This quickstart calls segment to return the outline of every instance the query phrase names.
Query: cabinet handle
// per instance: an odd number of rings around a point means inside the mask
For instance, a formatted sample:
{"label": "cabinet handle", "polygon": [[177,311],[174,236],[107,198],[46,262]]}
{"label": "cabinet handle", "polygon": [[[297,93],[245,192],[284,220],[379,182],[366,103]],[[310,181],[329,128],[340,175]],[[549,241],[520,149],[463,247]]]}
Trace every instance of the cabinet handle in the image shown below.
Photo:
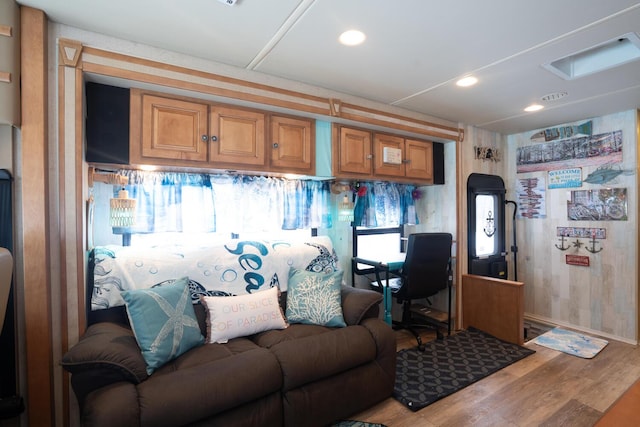
{"label": "cabinet handle", "polygon": [[405,159],[401,161],[403,162],[401,163],[408,164],[412,161],[409,159]]}
{"label": "cabinet handle", "polygon": [[373,155],[372,154],[368,154],[366,157],[367,160],[369,160],[373,158]]}
{"label": "cabinet handle", "polygon": [[273,143],[273,148],[278,148],[279,146],[280,145],[276,142]]}
{"label": "cabinet handle", "polygon": [[216,142],[218,140],[217,136],[213,135],[211,137],[211,141],[214,142]]}
{"label": "cabinet handle", "polygon": [[208,137],[207,135],[203,135],[202,134],[201,139],[203,142],[207,142],[208,141]]}

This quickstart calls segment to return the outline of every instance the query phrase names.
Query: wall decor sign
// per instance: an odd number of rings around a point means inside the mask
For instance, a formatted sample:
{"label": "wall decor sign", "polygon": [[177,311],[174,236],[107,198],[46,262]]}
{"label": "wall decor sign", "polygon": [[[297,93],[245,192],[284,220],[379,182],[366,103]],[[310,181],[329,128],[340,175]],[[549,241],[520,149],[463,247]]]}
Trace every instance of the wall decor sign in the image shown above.
{"label": "wall decor sign", "polygon": [[606,239],[606,228],[581,227],[556,227],[556,236],[560,237],[564,236],[570,238],[587,238]]}
{"label": "wall decor sign", "polygon": [[583,136],[543,143],[518,147],[516,153],[517,173],[563,169],[589,165],[600,165],[622,162],[622,148],[623,142],[621,129],[616,131],[588,136]]}
{"label": "wall decor sign", "polygon": [[497,162],[501,160],[501,151],[494,147],[474,146],[475,159],[488,160],[492,161]]}
{"label": "wall decor sign", "polygon": [[567,254],[566,257],[566,265],[584,266],[588,267],[590,264],[589,258],[588,256],[576,255],[571,255]]}
{"label": "wall decor sign", "polygon": [[609,221],[618,220],[624,221],[627,220],[627,188],[607,188],[609,189],[589,190],[581,190],[571,191],[569,199],[567,202],[567,215],[569,220]]}
{"label": "wall decor sign", "polygon": [[548,172],[548,189],[569,188],[574,188],[582,186],[582,168],[570,168],[572,169],[554,170]]}
{"label": "wall decor sign", "polygon": [[531,141],[535,141],[537,142],[542,141],[547,142],[555,140],[564,139],[580,135],[584,136],[588,136],[592,135],[592,121],[590,120],[579,125],[569,126],[562,126],[545,129],[534,134],[530,137]]}
{"label": "wall decor sign", "polygon": [[516,188],[518,202],[517,218],[527,218],[531,219],[536,218],[546,218],[546,194],[545,181],[543,177],[539,178],[535,177],[533,178],[519,179],[517,182],[517,190]]}
{"label": "wall decor sign", "polygon": [[614,167],[611,165],[604,165],[599,167],[585,178],[583,182],[593,184],[599,184],[603,185],[616,179],[620,175],[632,175],[635,173],[633,169],[625,170],[620,167]]}

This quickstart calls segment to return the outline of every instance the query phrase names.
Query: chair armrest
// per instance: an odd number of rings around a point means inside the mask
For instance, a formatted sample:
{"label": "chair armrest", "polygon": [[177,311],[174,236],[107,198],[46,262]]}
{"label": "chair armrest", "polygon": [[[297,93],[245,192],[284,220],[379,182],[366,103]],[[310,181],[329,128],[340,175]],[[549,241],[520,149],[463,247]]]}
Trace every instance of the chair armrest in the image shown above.
{"label": "chair armrest", "polygon": [[122,381],[138,384],[147,378],[146,365],[132,330],[122,325],[108,322],[92,324],[79,341],[62,358],[60,363],[64,369],[72,373],[72,385],[80,402],[89,392],[106,385]]}
{"label": "chair armrest", "polygon": [[382,294],[371,290],[352,287],[343,285],[341,289],[341,293],[343,316],[347,325],[355,325],[360,323],[363,319],[367,318],[378,317],[379,309],[379,305],[382,300]]}

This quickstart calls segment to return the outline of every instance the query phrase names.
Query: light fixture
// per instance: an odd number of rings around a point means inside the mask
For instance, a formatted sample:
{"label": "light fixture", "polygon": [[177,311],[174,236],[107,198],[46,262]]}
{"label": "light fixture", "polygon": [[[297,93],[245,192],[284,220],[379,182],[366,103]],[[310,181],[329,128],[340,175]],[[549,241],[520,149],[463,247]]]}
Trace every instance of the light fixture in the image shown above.
{"label": "light fixture", "polygon": [[529,112],[533,112],[541,110],[545,107],[544,106],[539,104],[532,104],[523,109],[525,110],[523,111]]}
{"label": "light fixture", "polygon": [[353,208],[354,210],[354,205],[349,199],[348,195],[346,193],[338,207],[338,220],[341,222],[352,222],[354,219],[354,215]]}
{"label": "light fixture", "polygon": [[475,85],[478,81],[477,77],[471,76],[467,76],[458,80],[456,83],[457,86],[462,87],[467,87]]}
{"label": "light fixture", "polygon": [[367,36],[362,32],[357,30],[349,30],[342,33],[339,37],[339,41],[343,44],[349,46],[353,46],[358,45],[364,42]]}
{"label": "light fixture", "polygon": [[110,199],[110,225],[113,227],[125,228],[135,225],[136,200],[129,198],[128,191],[123,188],[118,192],[118,197]]}
{"label": "light fixture", "polygon": [[564,79],[571,80],[622,65],[632,61],[640,59],[640,37],[635,33],[628,33],[597,45],[560,58],[549,63],[543,64],[543,67]]}
{"label": "light fixture", "polygon": [[136,208],[136,200],[129,198],[128,193],[123,186],[128,184],[129,180],[127,176],[112,172],[96,171],[94,167],[89,167],[88,175],[89,181],[89,188],[93,187],[94,181],[121,187],[118,193],[118,197],[110,199],[110,226],[124,228],[133,226],[135,224]]}

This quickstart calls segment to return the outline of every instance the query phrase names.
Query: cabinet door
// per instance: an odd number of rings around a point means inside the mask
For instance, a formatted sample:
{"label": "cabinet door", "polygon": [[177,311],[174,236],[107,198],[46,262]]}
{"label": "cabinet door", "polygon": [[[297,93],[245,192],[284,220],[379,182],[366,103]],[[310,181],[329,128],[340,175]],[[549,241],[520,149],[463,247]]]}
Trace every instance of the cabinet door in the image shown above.
{"label": "cabinet door", "polygon": [[396,136],[383,134],[375,134],[374,139],[374,174],[397,177],[405,177],[405,142],[404,138]]}
{"label": "cabinet door", "polygon": [[210,161],[213,166],[236,166],[240,167],[247,166],[258,169],[265,169],[265,116],[262,112],[218,106],[212,106],[210,114]]}
{"label": "cabinet door", "polygon": [[338,158],[337,171],[336,175],[345,174],[371,175],[372,169],[371,132],[345,127],[340,127],[340,131],[337,154]]}
{"label": "cabinet door", "polygon": [[287,171],[291,171],[313,175],[315,174],[315,150],[313,132],[313,124],[312,120],[277,116],[271,116],[270,125],[271,130],[270,141],[270,165],[272,169]]}
{"label": "cabinet door", "polygon": [[207,120],[208,106],[204,104],[143,94],[142,99],[142,126],[141,133],[142,145],[141,154],[143,158],[149,157],[176,160],[185,160],[203,162],[207,162]]}
{"label": "cabinet door", "polygon": [[433,143],[428,141],[407,140],[405,142],[406,164],[406,176],[412,178],[416,178],[433,183]]}

